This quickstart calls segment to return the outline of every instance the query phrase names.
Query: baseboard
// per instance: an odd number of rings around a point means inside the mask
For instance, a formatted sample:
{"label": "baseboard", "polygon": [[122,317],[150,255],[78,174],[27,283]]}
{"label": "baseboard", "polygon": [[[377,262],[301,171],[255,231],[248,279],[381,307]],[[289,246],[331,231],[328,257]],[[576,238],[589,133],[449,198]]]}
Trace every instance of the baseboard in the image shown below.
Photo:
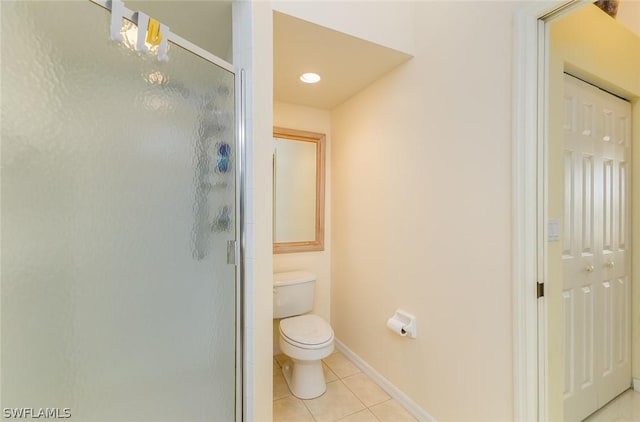
{"label": "baseboard", "polygon": [[335,347],[341,352],[358,367],[361,371],[367,375],[386,392],[397,401],[410,413],[421,422],[438,422],[416,403],[367,363],[362,358],[357,355],[338,339],[335,339]]}
{"label": "baseboard", "polygon": [[640,379],[636,378],[633,378],[633,384],[632,382],[633,388],[633,390],[637,392],[640,392]]}

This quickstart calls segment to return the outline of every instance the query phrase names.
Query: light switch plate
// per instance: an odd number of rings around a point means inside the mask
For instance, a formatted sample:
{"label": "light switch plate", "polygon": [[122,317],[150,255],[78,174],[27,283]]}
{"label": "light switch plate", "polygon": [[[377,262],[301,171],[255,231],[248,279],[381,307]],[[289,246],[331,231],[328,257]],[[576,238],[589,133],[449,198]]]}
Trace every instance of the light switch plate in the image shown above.
{"label": "light switch plate", "polygon": [[548,222],[548,241],[559,241],[560,239],[560,220],[558,219],[549,219]]}

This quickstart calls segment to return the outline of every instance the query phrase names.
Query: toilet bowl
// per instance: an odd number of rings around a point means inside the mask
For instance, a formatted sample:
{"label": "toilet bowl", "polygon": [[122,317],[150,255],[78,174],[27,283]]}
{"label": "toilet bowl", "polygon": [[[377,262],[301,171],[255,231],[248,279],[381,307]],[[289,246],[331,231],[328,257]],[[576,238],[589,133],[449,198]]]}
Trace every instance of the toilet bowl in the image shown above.
{"label": "toilet bowl", "polygon": [[334,349],[334,333],[330,326],[319,316],[311,314],[304,315],[281,320],[280,327],[279,345],[282,353],[291,358],[291,362],[286,363],[282,369],[284,377],[292,393],[298,398],[307,399],[318,397],[326,391],[326,385],[321,360],[331,354]]}
{"label": "toilet bowl", "polygon": [[309,313],[313,306],[314,287],[316,276],[311,273],[303,271],[290,272],[274,274],[274,318],[282,318],[279,325],[279,345],[281,352],[291,359],[282,369],[285,380],[294,396],[304,399],[310,399],[322,395],[326,390],[326,386],[321,359],[330,355],[334,349],[334,334],[330,325],[319,316]]}

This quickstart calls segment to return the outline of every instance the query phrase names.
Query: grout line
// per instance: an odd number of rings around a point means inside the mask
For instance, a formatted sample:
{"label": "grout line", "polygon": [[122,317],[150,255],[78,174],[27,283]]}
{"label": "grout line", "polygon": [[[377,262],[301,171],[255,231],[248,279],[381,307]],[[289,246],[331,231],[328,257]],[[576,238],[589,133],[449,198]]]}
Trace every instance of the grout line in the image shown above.
{"label": "grout line", "polygon": [[366,405],[364,409],[360,409],[349,414],[345,415],[334,421],[332,422],[338,422],[346,418],[356,414],[357,413],[361,412],[364,410],[368,410],[368,407],[367,409]]}
{"label": "grout line", "polygon": [[418,421],[425,422],[436,422],[436,420],[403,392],[394,385],[381,374],[351,350],[343,343],[338,339],[334,339],[336,348],[342,352],[360,371],[366,375],[402,407],[414,418]]}
{"label": "grout line", "polygon": [[305,400],[299,399],[303,404],[307,410],[309,414],[315,422],[318,422],[318,420],[306,404]]}
{"label": "grout line", "polygon": [[[364,374],[361,372],[352,374],[349,375],[344,377],[343,379],[345,379],[353,377],[359,375],[365,375],[366,377],[366,374]],[[367,378],[369,378],[368,375]]]}
{"label": "grout line", "polygon": [[306,402],[310,400],[299,399],[303,404],[309,413],[311,415],[313,420],[317,422],[318,420],[313,413],[309,407],[308,407]]}
{"label": "grout line", "polygon": [[[343,384],[353,395],[365,408],[366,409],[368,409],[368,407],[360,398],[347,384],[343,382]],[[361,408],[360,412],[362,410]],[[353,412],[356,413],[358,412]]]}
{"label": "grout line", "polygon": [[295,396],[289,395],[288,396],[277,398],[279,399],[274,399],[273,402],[275,402],[286,399],[290,397],[294,397],[295,399]]}
{"label": "grout line", "polygon": [[369,407],[367,408],[373,417],[378,421],[382,422],[382,419],[378,418],[378,417]]}
{"label": "grout line", "polygon": [[348,377],[362,373],[364,373],[358,365],[357,365],[349,358],[343,353],[340,351],[336,349],[330,356],[335,355],[341,355],[344,360],[352,365],[356,370],[357,371],[343,376],[338,375],[338,373],[333,369],[329,363],[325,362],[325,363],[330,370],[341,380]]}
{"label": "grout line", "polygon": [[[364,408],[343,416],[339,419],[338,419],[333,422],[338,422],[343,419],[360,412],[366,409],[376,420],[381,422],[381,420],[371,409],[371,408],[393,400],[395,399],[392,396],[387,399],[369,406],[366,405],[360,398],[343,380],[358,375],[363,375],[372,382],[380,387],[369,375],[362,371],[357,372],[343,377],[338,376],[324,360],[321,360],[336,377],[334,380],[327,382],[327,385],[338,381],[351,392],[356,399],[364,406]],[[306,403],[313,399],[306,400],[295,397],[291,392],[287,383],[287,388],[289,392],[289,395],[272,400],[274,402],[291,397],[302,402],[304,406],[315,422],[319,421]],[[277,366],[281,369],[279,362],[274,358]],[[337,351],[333,353],[340,353],[346,358],[341,352]],[[386,394],[388,392],[381,388]]]}
{"label": "grout line", "polygon": [[[323,373],[326,366],[326,369],[338,379],[339,377],[335,373],[327,364],[322,361],[323,369]],[[325,379],[326,381],[326,377],[325,375]]]}
{"label": "grout line", "polygon": [[395,398],[391,397],[387,399],[375,404],[369,407],[373,407],[384,404],[384,403],[394,400],[394,399]]}

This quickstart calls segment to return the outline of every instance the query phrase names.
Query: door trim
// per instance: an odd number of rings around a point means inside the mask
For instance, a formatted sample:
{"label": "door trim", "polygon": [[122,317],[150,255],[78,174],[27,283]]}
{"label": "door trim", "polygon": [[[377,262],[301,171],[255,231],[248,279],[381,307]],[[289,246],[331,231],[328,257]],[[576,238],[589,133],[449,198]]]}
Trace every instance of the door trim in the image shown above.
{"label": "door trim", "polygon": [[[520,5],[514,17],[513,116],[513,209],[513,233],[512,237],[513,247],[513,317],[514,421],[543,421],[549,419],[549,406],[548,393],[549,387],[547,345],[547,299],[536,300],[536,281],[545,281],[546,267],[546,188],[548,184],[546,165],[547,161],[546,143],[547,131],[545,111],[547,106],[548,60],[549,44],[547,23],[591,3],[581,0]],[[640,153],[640,88],[637,84],[631,83],[628,75],[623,78],[632,103],[633,145],[631,161],[633,165],[638,165]],[[640,218],[635,218],[632,211],[631,261],[640,260]],[[631,210],[640,208],[640,173],[633,171],[631,183]],[[631,265],[632,301],[640,302],[640,275],[636,266]],[[637,324],[633,323],[640,314],[640,307],[632,308],[632,331],[636,330]],[[631,343],[640,344],[640,336],[634,336]],[[599,76],[606,86],[608,79],[604,74]],[[632,361],[640,362],[640,352],[637,357],[632,354]]]}
{"label": "door trim", "polygon": [[513,184],[512,233],[513,255],[512,267],[513,289],[512,295],[513,317],[513,345],[514,421],[543,421],[548,419],[547,393],[546,334],[546,305],[544,297],[536,299],[537,282],[544,283],[545,253],[543,240],[546,235],[544,189],[547,183],[545,168],[546,155],[544,139],[545,127],[545,90],[548,38],[545,31],[545,20],[558,16],[588,3],[575,0],[567,1],[557,1],[522,5],[514,16],[513,117],[513,148],[512,152]]}
{"label": "door trim", "polygon": [[[235,222],[236,236],[235,249],[236,283],[235,348],[235,422],[241,422],[246,420],[249,413],[248,407],[253,405],[247,401],[246,393],[247,378],[252,382],[253,378],[246,369],[248,352],[245,348],[247,335],[246,329],[245,312],[247,307],[245,299],[245,265],[247,242],[246,229],[246,185],[247,163],[246,159],[247,139],[247,78],[245,69],[232,64],[169,30],[166,40],[229,72],[234,76],[235,101],[234,110],[235,114],[234,135],[236,142],[236,150],[237,158],[235,162],[236,196],[235,204],[237,217]],[[137,25],[138,18],[137,13],[123,6],[123,18],[127,19]],[[91,2],[111,12],[112,0],[88,0]],[[232,21],[235,38],[238,25],[240,18],[234,6]],[[234,55],[242,42],[233,42]]]}

